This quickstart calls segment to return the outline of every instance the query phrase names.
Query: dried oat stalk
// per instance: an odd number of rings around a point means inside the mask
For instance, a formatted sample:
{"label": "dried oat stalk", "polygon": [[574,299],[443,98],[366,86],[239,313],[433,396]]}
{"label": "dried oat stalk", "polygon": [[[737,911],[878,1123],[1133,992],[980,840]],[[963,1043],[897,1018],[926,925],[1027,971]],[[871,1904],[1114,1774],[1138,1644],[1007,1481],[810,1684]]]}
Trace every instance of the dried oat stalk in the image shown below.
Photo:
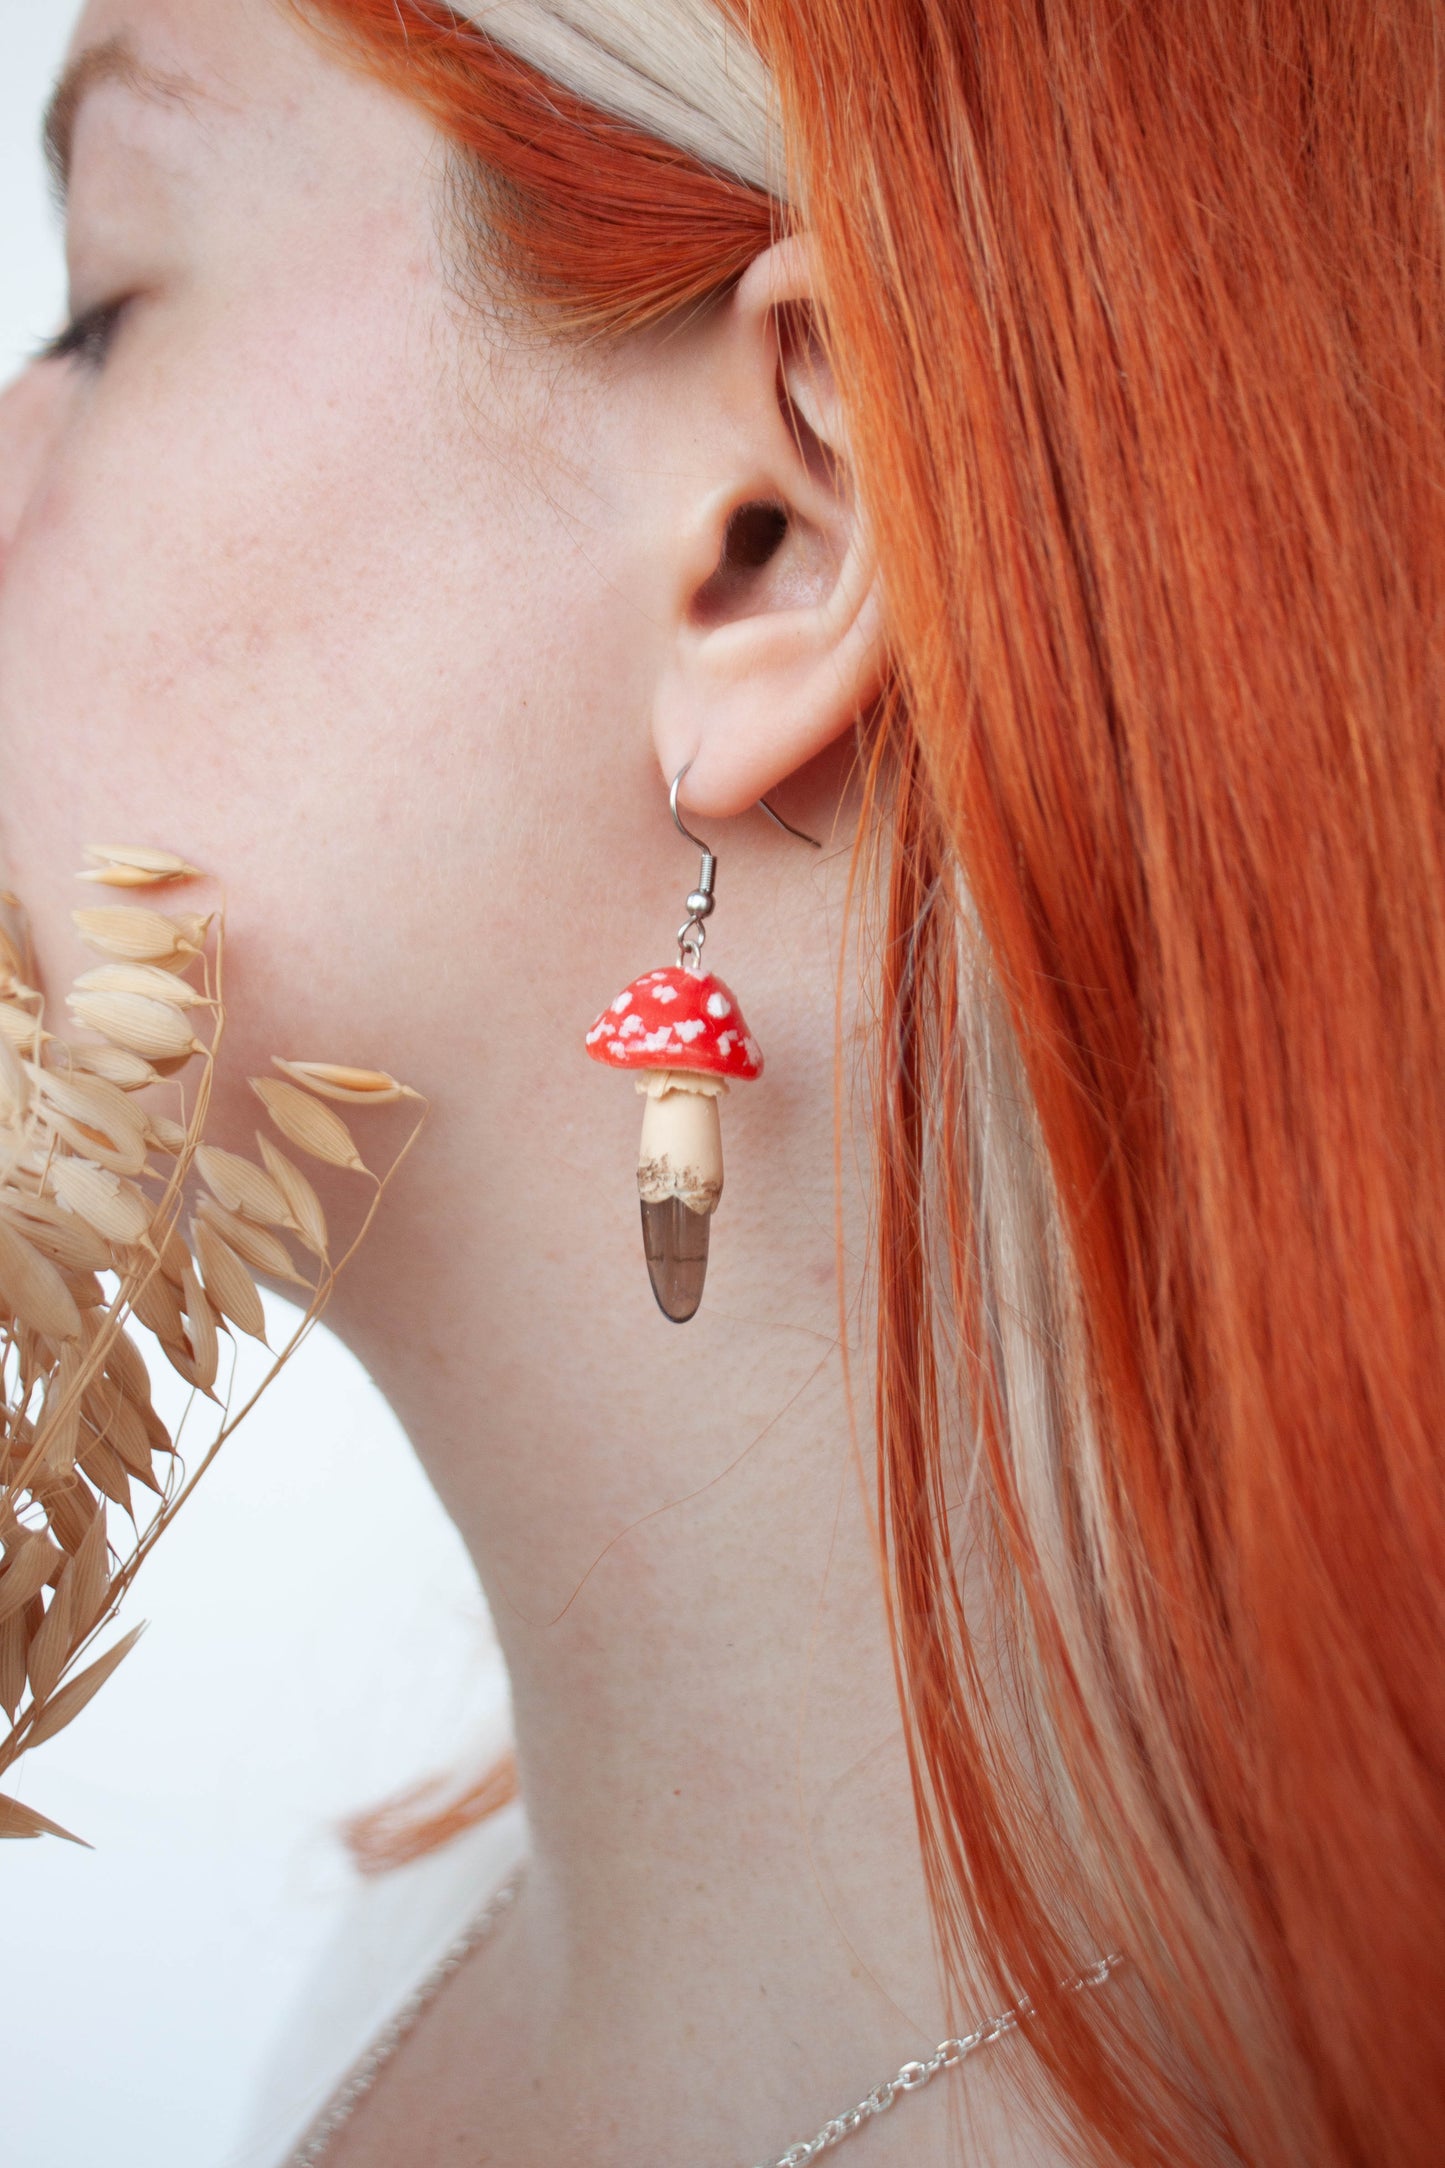
{"label": "dried oat stalk", "polygon": [[[0,1705],[10,1728],[0,1744],[0,1775],[71,1722],[127,1655],[139,1626],[89,1663],[82,1660],[206,1466],[300,1343],[374,1216],[387,1183],[419,1134],[421,1118],[384,1178],[369,1171],[338,1109],[418,1099],[392,1077],[357,1067],[275,1058],[278,1076],[251,1080],[275,1135],[258,1129],[255,1161],[205,1144],[203,1134],[223,1028],[224,913],[165,912],[155,892],[202,878],[195,868],[161,850],[94,846],[81,879],[115,891],[151,890],[147,903],[105,902],[73,914],[83,939],[102,961],[78,977],[66,1004],[83,1037],[48,1031],[17,900],[0,893],[0,1334],[4,1418],[0,1434]],[[224,1342],[239,1333],[265,1340],[258,1274],[297,1288],[304,1319],[245,1406],[233,1411],[217,1393]],[[152,1333],[174,1371],[217,1412],[212,1432],[190,1470],[154,1407],[135,1325]],[[373,1187],[360,1232],[342,1257],[333,1259],[323,1209],[302,1163],[308,1156],[354,1173]],[[0,1838],[72,1834],[0,1791]],[[162,1083],[176,1093],[172,1114],[135,1095]],[[116,1515],[131,1524],[120,1546],[112,1538]]]}

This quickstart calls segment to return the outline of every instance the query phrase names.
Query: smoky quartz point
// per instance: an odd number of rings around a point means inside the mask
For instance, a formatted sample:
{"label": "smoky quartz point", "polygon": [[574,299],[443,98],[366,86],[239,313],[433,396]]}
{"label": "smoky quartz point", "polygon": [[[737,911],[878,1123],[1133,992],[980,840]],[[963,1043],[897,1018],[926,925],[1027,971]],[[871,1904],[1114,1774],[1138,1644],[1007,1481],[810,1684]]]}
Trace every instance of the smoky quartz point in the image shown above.
{"label": "smoky quartz point", "polygon": [[641,1201],[644,1249],[652,1288],[660,1309],[672,1322],[687,1322],[697,1313],[701,1300],[707,1267],[711,1213],[694,1211],[681,1197],[673,1196],[661,1202]]}

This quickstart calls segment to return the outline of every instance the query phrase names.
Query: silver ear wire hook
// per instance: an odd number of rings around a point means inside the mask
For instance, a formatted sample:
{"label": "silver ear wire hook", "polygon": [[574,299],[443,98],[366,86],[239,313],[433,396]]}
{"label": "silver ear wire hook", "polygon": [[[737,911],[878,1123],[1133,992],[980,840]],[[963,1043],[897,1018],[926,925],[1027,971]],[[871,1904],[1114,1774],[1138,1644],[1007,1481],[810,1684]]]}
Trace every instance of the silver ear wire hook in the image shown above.
{"label": "silver ear wire hook", "polygon": [[[700,850],[702,857],[698,885],[685,901],[689,917],[678,933],[680,965],[699,969],[705,937],[704,922],[715,910],[717,858],[707,845],[684,824],[678,808],[678,794],[681,783],[691,765],[689,761],[679,770],[672,783],[669,796],[671,816],[680,833]],[[794,827],[775,812],[765,799],[759,799],[760,806],[775,824],[789,834],[820,850],[821,842]]]}
{"label": "silver ear wire hook", "polygon": [[705,844],[685,826],[678,809],[678,794],[681,782],[689,771],[692,762],[688,762],[679,770],[672,783],[669,800],[672,817],[681,834],[701,850],[705,857],[716,863],[714,856]]}
{"label": "silver ear wire hook", "polygon": [[[689,761],[678,772],[670,789],[670,809],[675,823],[682,834],[708,856],[713,857],[707,846],[686,827],[679,814],[677,801],[680,784],[692,765]],[[812,837],[789,823],[773,809],[764,797],[758,801],[761,808],[775,824],[786,832],[816,848],[823,848],[820,840]]]}
{"label": "silver ear wire hook", "polygon": [[759,805],[772,821],[787,833],[817,849],[822,849],[821,841],[806,834],[789,823],[773,809],[766,799],[759,799]]}
{"label": "silver ear wire hook", "polygon": [[699,970],[705,937],[704,921],[715,909],[716,856],[702,840],[685,826],[678,809],[678,790],[691,762],[679,770],[672,783],[669,800],[672,817],[680,833],[700,850],[702,855],[699,879],[693,892],[686,899],[687,919],[678,932],[679,965]]}

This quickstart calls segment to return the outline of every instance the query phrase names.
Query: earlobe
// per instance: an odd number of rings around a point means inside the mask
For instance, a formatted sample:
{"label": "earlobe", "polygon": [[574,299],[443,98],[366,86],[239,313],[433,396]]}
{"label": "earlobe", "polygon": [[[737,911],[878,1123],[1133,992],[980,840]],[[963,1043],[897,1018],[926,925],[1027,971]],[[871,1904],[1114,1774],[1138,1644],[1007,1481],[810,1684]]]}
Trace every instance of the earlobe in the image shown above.
{"label": "earlobe", "polygon": [[876,700],[884,672],[882,614],[871,540],[855,497],[849,453],[833,381],[813,320],[811,274],[805,241],[794,237],[765,252],[744,275],[717,327],[716,388],[728,406],[730,426],[715,437],[734,472],[714,475],[695,501],[689,531],[678,534],[674,619],[656,689],[653,737],[665,780],[688,763],[687,802],[696,811],[722,817],[742,813],[854,725]]}

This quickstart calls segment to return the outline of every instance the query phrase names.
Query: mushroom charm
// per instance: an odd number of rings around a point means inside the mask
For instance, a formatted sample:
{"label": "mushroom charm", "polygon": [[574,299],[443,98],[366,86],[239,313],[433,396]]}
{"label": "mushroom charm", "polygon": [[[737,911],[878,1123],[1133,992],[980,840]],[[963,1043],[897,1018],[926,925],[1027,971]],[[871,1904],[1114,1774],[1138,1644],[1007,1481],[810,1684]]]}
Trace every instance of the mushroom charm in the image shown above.
{"label": "mushroom charm", "polygon": [[649,971],[619,993],[586,1035],[592,1059],[639,1072],[637,1088],[645,1097],[637,1173],[646,1261],[658,1305],[673,1322],[685,1322],[695,1314],[701,1301],[708,1256],[710,1221],[721,1195],[724,1178],[718,1101],[731,1080],[748,1081],[760,1075],[764,1061],[730,989],[716,976],[680,966]]}
{"label": "mushroom charm", "polygon": [[[637,1089],[646,1097],[637,1171],[646,1262],[657,1305],[671,1322],[687,1322],[699,1309],[707,1267],[711,1218],[721,1197],[723,1174],[719,1101],[731,1082],[759,1077],[764,1060],[729,986],[701,969],[706,920],[715,910],[716,855],[682,823],[677,796],[687,766],[672,781],[669,802],[674,824],[703,853],[698,883],[686,900],[687,918],[678,933],[678,965],[647,971],[619,993],[586,1034],[587,1051],[597,1062],[638,1072]],[[775,825],[818,850],[822,845],[791,826],[763,798],[759,803]]]}

